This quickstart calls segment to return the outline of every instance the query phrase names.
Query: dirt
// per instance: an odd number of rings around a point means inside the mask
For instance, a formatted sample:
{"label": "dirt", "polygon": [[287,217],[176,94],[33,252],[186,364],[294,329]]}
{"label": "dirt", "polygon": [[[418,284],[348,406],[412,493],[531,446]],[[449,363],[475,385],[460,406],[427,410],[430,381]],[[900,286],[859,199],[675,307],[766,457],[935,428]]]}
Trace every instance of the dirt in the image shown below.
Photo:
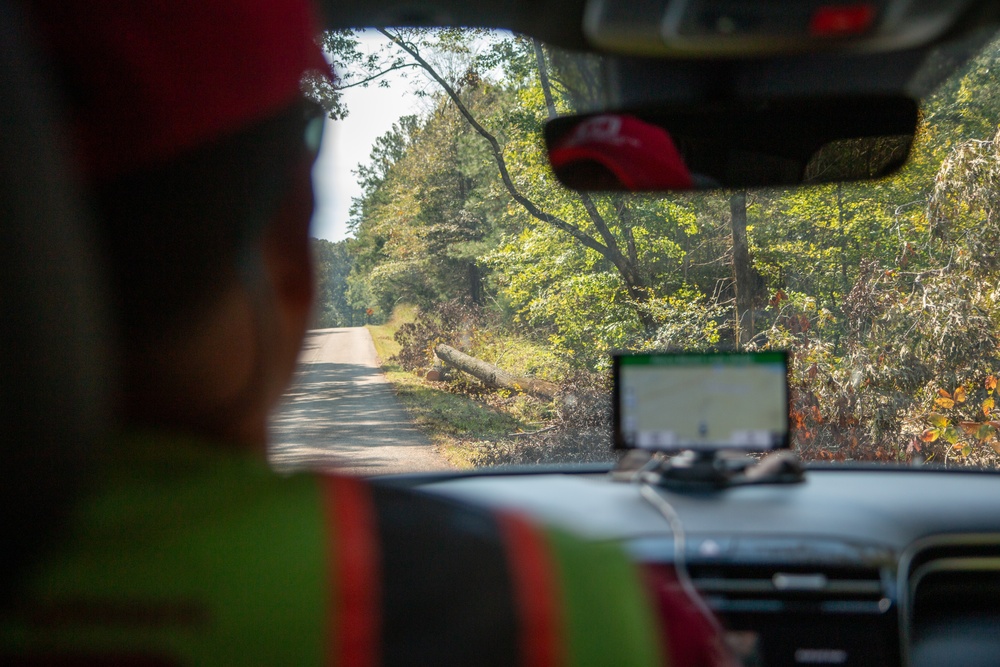
{"label": "dirt", "polygon": [[365,476],[445,469],[450,466],[434,449],[428,439],[414,426],[379,368],[371,336],[366,328],[358,327],[315,330],[308,332],[293,383],[271,421],[270,459],[280,469],[299,468],[337,469],[342,472]]}

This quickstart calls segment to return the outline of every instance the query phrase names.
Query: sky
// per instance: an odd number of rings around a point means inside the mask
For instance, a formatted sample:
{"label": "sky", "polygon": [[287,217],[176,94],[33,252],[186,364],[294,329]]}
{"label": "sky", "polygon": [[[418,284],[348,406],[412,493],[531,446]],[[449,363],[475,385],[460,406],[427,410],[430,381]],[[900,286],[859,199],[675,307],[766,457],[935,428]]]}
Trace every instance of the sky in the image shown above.
{"label": "sky", "polygon": [[[384,88],[373,85],[366,88],[351,88],[342,92],[349,114],[343,121],[326,121],[321,149],[313,170],[313,175],[316,203],[312,225],[312,236],[338,242],[349,234],[346,226],[351,199],[362,194],[355,175],[351,173],[359,163],[367,162],[374,140],[388,131],[401,116],[420,112],[420,98],[411,93],[412,82],[389,76],[390,88]],[[366,37],[365,41],[376,42],[375,37]]]}

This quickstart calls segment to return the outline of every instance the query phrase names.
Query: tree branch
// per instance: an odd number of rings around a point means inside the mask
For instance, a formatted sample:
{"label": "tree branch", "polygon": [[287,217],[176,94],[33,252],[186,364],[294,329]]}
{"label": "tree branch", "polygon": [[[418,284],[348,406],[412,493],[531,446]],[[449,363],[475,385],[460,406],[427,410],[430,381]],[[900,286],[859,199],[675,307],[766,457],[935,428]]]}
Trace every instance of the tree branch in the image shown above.
{"label": "tree branch", "polygon": [[538,220],[552,225],[569,234],[586,247],[593,249],[607,259],[614,261],[613,251],[575,225],[543,211],[517,189],[508,171],[501,147],[497,138],[477,121],[451,85],[441,77],[434,67],[424,59],[416,48],[399,37],[382,28],[376,29],[410,56],[442,89],[456,106],[461,114],[477,133],[488,142],[505,187],[513,199],[527,212]]}
{"label": "tree branch", "polygon": [[[622,277],[631,297],[643,303],[648,298],[637,269],[637,260],[634,256],[634,242],[630,247],[632,253],[626,258],[619,249],[617,240],[588,193],[580,191],[577,194],[584,208],[609,251],[605,257],[612,262]],[[532,39],[540,80],[550,119],[554,118],[557,114],[552,94],[549,74],[541,44],[536,39]]]}
{"label": "tree branch", "polygon": [[415,63],[399,63],[366,77],[363,79],[349,83],[343,83],[341,78],[341,84],[337,86],[337,90],[343,90],[359,86],[362,86],[391,72],[406,68],[420,67]]}
{"label": "tree branch", "polygon": [[532,42],[538,66],[540,79],[547,108],[549,119],[556,117],[557,113],[554,100],[550,88],[548,72],[541,44],[537,39],[532,38]]}
{"label": "tree branch", "polygon": [[634,218],[633,213],[627,201],[618,194],[613,199],[616,212],[622,225],[623,232],[625,236],[629,258],[638,267],[638,256],[636,246],[632,229],[634,225]]}

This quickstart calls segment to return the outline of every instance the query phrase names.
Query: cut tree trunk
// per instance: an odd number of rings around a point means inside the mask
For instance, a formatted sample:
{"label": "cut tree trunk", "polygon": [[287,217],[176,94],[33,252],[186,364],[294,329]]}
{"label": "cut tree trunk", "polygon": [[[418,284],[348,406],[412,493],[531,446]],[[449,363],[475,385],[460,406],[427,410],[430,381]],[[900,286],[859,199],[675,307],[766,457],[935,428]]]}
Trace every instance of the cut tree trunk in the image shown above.
{"label": "cut tree trunk", "polygon": [[435,353],[437,357],[451,366],[475,377],[488,386],[494,388],[503,388],[526,393],[544,399],[553,399],[559,391],[559,386],[553,383],[534,378],[520,377],[515,376],[493,365],[461,352],[451,346],[440,344],[435,347]]}
{"label": "cut tree trunk", "polygon": [[429,381],[442,381],[447,379],[447,371],[443,362],[439,359],[436,358],[431,368],[425,375],[425,379]]}

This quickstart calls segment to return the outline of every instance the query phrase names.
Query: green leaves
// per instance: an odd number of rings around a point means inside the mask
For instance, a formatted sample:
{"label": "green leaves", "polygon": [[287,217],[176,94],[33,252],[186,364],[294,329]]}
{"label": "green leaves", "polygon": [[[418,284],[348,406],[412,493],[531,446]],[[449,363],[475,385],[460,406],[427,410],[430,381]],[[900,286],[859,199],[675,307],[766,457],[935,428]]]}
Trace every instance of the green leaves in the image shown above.
{"label": "green leaves", "polygon": [[[941,412],[928,412],[923,419],[933,427],[924,430],[919,437],[923,443],[931,443],[940,440],[950,445],[950,454],[967,459],[975,453],[980,455],[988,445],[993,450],[1000,450],[1000,445],[997,441],[999,423],[988,419],[994,409],[994,393],[996,386],[996,378],[992,375],[986,375],[985,379],[980,382],[959,385],[951,392],[938,388],[934,394],[934,405],[950,410],[952,414],[948,415]],[[970,396],[970,385],[973,392],[981,392]],[[983,389],[974,389],[980,385]]]}
{"label": "green leaves", "polygon": [[311,242],[317,280],[316,310],[315,314],[316,324],[319,328],[353,326],[362,322],[357,309],[351,305],[348,294],[349,290],[347,278],[352,269],[353,263],[348,250],[349,241],[342,241],[335,243],[326,240],[313,238]]}
{"label": "green leaves", "polygon": [[934,426],[940,429],[946,428],[949,422],[949,420],[943,415],[939,413],[930,413],[927,417],[927,421],[931,423]]}
{"label": "green leaves", "polygon": [[[793,389],[801,449],[804,456],[902,461],[915,451],[938,459],[980,461],[997,447],[996,397],[1000,309],[1000,139],[991,135],[1000,112],[1000,93],[976,94],[1000,59],[997,45],[927,103],[912,165],[891,180],[747,193],[743,272],[734,271],[732,192],[660,197],[593,194],[586,199],[557,185],[539,144],[548,91],[560,113],[592,106],[600,97],[596,62],[544,47],[541,54],[551,80],[546,92],[539,76],[537,53],[530,38],[470,31],[392,30],[399,42],[370,48],[365,36],[352,32],[327,33],[325,43],[338,65],[338,79],[316,89],[337,114],[337,87],[378,85],[380,73],[415,71],[404,47],[422,55],[455,95],[424,85],[425,112],[402,119],[378,141],[357,173],[365,192],[353,208],[352,272],[348,280],[353,304],[389,311],[399,301],[433,308],[452,299],[470,298],[495,312],[499,320],[578,367],[603,368],[609,350],[724,346],[735,341],[738,315],[741,345],[749,348],[788,347],[794,350]],[[470,125],[469,115],[496,141],[496,149]],[[498,153],[508,174],[501,179]]]}

